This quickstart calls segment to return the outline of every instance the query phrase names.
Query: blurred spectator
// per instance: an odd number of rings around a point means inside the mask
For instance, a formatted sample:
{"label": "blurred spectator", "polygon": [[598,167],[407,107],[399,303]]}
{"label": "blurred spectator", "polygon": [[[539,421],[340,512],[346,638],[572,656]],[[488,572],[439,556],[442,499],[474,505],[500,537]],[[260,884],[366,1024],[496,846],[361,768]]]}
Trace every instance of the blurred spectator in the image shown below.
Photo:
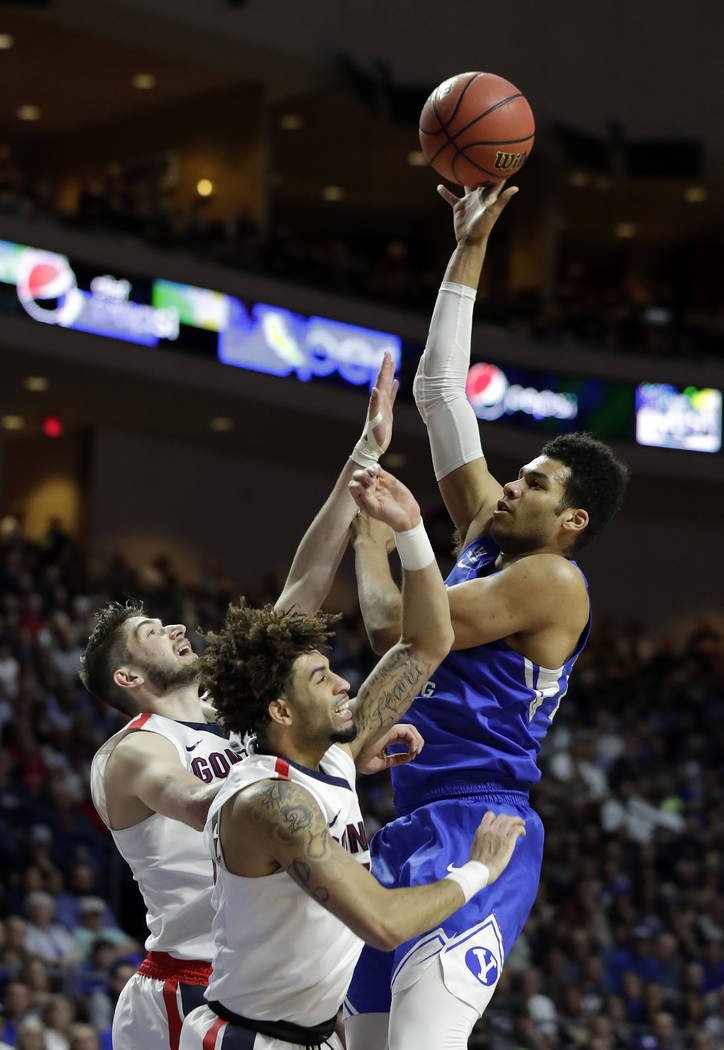
{"label": "blurred spectator", "polygon": [[16,1044],[16,1050],[45,1050],[46,1045],[45,1040],[45,1029],[42,1021],[35,1017],[27,1017],[18,1025]]}
{"label": "blurred spectator", "polygon": [[45,1050],[69,1050],[69,1035],[75,1012],[72,1003],[65,997],[61,995],[54,995],[49,997],[43,1010],[42,1018],[46,1028],[45,1038],[46,1042]]}
{"label": "blurred spectator", "polygon": [[119,960],[111,966],[109,979],[107,985],[96,988],[89,997],[88,1014],[89,1019],[98,1030],[103,1033],[110,1029],[116,1004],[124,986],[135,972],[135,967],[125,960]]}
{"label": "blurred spectator", "polygon": [[12,1046],[16,1045],[20,1023],[29,1015],[31,1007],[31,994],[26,984],[16,980],[11,980],[6,986],[2,1000],[2,1014],[0,1018],[0,1042],[4,1042]]}
{"label": "blurred spectator", "polygon": [[115,924],[105,925],[106,904],[100,897],[88,896],[79,900],[79,925],[73,930],[73,935],[79,947],[81,960],[89,960],[95,944],[101,941],[114,947],[115,956],[140,952],[140,945],[125,934]]}
{"label": "blurred spectator", "polygon": [[70,1027],[69,1034],[69,1050],[99,1050],[99,1044],[98,1037],[91,1025],[83,1023],[75,1023]]}
{"label": "blurred spectator", "polygon": [[62,925],[53,921],[55,907],[53,897],[43,891],[36,891],[29,894],[27,900],[28,925],[25,945],[27,952],[38,956],[46,961],[62,967],[76,961],[79,957],[79,951],[72,937]]}

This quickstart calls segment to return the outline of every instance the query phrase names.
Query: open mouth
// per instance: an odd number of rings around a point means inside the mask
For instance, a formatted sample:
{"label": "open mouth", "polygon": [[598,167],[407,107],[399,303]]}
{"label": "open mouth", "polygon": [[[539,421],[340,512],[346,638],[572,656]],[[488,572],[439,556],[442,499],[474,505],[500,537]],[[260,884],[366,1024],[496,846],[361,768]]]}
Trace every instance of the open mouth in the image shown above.
{"label": "open mouth", "polygon": [[353,717],[353,712],[350,706],[351,702],[350,698],[348,696],[346,699],[335,707],[334,712],[340,719],[347,721],[351,720]]}
{"label": "open mouth", "polygon": [[183,641],[179,646],[176,651],[177,655],[184,656],[192,653],[191,645],[187,641]]}

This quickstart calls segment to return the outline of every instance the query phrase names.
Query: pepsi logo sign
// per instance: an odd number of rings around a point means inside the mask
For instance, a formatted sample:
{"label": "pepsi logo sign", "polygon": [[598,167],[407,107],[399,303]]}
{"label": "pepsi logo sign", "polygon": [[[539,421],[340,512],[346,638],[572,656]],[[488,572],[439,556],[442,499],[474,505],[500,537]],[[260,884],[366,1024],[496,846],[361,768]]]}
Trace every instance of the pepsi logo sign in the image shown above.
{"label": "pepsi logo sign", "polygon": [[58,254],[42,251],[28,250],[22,255],[17,282],[17,292],[19,300],[26,312],[34,319],[43,323],[70,327],[83,310],[83,296],[77,287],[76,278],[66,258]]}
{"label": "pepsi logo sign", "polygon": [[466,394],[478,418],[488,421],[496,420],[505,414],[521,412],[539,420],[544,418],[573,419],[578,415],[578,399],[575,393],[551,391],[547,389],[539,390],[531,386],[524,387],[519,384],[511,384],[503,370],[493,364],[482,362],[470,367],[466,384]]}

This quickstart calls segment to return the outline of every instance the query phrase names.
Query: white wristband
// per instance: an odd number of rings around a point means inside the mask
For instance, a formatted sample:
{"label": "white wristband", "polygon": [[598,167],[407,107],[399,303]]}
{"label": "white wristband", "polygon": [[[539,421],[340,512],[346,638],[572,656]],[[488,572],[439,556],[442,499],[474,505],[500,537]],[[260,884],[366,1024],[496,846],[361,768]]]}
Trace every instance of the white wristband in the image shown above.
{"label": "white wristband", "polygon": [[394,533],[395,541],[403,570],[413,571],[422,569],[433,563],[435,559],[434,553],[422,520],[410,530]]}
{"label": "white wristband", "polygon": [[349,458],[363,467],[374,467],[378,462],[383,450],[375,440],[373,432],[373,428],[383,421],[382,413],[378,412],[372,420],[366,420],[364,429]]}
{"label": "white wristband", "polygon": [[488,885],[490,873],[488,867],[483,863],[474,860],[470,860],[459,868],[449,868],[447,878],[457,883],[463,892],[466,903],[478,892]]}

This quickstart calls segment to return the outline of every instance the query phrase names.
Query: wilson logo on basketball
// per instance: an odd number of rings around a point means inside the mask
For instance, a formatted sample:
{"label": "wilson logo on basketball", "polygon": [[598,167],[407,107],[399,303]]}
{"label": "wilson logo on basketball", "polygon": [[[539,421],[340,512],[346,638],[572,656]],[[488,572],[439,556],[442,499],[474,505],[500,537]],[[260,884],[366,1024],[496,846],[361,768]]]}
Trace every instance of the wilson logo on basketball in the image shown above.
{"label": "wilson logo on basketball", "polygon": [[506,170],[519,167],[523,163],[527,156],[527,152],[516,153],[512,153],[497,151],[494,166],[497,169],[504,169]]}

